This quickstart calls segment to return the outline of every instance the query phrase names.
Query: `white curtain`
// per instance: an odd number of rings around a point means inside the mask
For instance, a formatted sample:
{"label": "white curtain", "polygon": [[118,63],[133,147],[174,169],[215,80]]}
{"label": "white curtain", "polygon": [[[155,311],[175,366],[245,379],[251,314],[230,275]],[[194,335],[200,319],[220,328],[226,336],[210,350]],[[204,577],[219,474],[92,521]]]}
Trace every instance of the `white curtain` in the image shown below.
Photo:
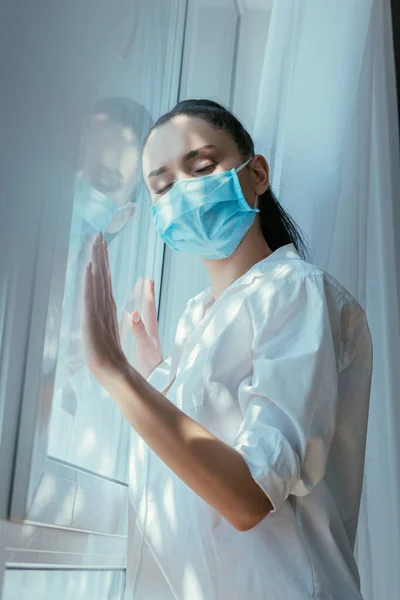
{"label": "white curtain", "polygon": [[400,224],[394,203],[399,201],[400,183],[394,65],[389,0],[276,0],[273,7],[264,62],[255,127],[255,141],[270,162],[273,188],[280,200],[305,231],[316,263],[326,269],[350,290],[366,309],[374,342],[374,368],[363,495],[356,550],[365,600],[395,599],[400,597],[400,380],[400,333],[398,281],[400,258],[395,246]]}

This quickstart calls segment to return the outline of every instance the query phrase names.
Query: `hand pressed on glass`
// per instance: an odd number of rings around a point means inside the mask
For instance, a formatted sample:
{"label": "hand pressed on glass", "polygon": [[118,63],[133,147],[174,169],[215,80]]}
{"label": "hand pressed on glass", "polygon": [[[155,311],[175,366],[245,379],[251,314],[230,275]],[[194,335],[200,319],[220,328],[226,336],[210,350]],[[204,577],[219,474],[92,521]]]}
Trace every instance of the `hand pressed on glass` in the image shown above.
{"label": "hand pressed on glass", "polygon": [[128,361],[121,347],[116,310],[116,306],[113,296],[107,246],[101,233],[95,237],[91,250],[91,260],[86,269],[85,275],[83,320],[82,335],[84,359],[90,371],[100,384],[107,388],[107,385],[114,376],[124,370],[128,365]]}

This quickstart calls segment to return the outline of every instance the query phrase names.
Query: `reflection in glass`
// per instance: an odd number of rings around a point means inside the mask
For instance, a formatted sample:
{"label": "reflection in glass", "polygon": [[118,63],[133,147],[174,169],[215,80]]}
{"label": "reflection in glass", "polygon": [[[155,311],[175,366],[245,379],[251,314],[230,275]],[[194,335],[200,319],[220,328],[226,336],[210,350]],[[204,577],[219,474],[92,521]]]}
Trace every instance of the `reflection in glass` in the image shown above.
{"label": "reflection in glass", "polygon": [[61,326],[49,437],[48,453],[54,457],[95,472],[119,479],[125,479],[128,442],[128,430],[113,402],[94,380],[84,365],[80,335],[82,287],[85,268],[89,260],[91,240],[101,231],[108,243],[116,304],[121,318],[123,309],[128,301],[136,276],[129,257],[139,242],[140,227],[137,222],[140,218],[138,195],[141,186],[139,157],[142,140],[150,124],[150,117],[142,106],[127,98],[107,98],[98,101],[84,122],[80,155],[76,178]]}
{"label": "reflection in glass", "polygon": [[101,571],[50,570],[8,569],[5,574],[2,600],[42,600],[46,599],[69,600],[122,600],[125,580],[124,571]]}

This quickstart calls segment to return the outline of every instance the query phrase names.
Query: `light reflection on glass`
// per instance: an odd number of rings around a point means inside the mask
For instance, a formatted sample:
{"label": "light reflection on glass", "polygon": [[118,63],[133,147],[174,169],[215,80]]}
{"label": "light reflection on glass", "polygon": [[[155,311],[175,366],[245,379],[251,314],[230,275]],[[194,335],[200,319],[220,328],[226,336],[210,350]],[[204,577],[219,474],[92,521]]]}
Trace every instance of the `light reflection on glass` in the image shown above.
{"label": "light reflection on glass", "polygon": [[[95,234],[101,231],[108,243],[115,298],[120,321],[125,324],[124,347],[129,345],[130,333],[123,318],[124,310],[131,297],[137,274],[132,267],[132,247],[140,242],[141,229],[137,221],[140,217],[137,201],[141,183],[139,159],[141,142],[150,125],[150,117],[144,107],[130,98],[102,98],[94,106],[84,122],[76,179],[67,268],[58,348],[57,365],[49,431],[48,455],[99,474],[118,479],[126,479],[127,471],[129,435],[122,416],[110,398],[89,373],[84,363],[81,339],[82,299],[84,271],[89,260],[91,242]],[[57,322],[55,303],[51,303],[48,323]],[[47,347],[46,353],[54,355],[54,345]]]}

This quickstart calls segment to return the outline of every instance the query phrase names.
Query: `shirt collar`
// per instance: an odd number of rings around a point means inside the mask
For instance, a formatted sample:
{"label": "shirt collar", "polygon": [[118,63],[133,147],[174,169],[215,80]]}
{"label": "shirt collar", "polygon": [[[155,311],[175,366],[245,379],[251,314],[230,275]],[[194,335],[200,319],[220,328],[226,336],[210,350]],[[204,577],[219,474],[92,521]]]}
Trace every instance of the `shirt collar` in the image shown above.
{"label": "shirt collar", "polygon": [[[256,263],[244,274],[232,283],[221,295],[218,299],[224,298],[238,288],[248,286],[257,278],[270,271],[277,266],[293,260],[302,260],[292,243],[287,245],[280,247],[267,257]],[[194,305],[202,304],[205,309],[211,304],[215,304],[215,300],[212,293],[211,287],[208,287],[194,299]]]}

